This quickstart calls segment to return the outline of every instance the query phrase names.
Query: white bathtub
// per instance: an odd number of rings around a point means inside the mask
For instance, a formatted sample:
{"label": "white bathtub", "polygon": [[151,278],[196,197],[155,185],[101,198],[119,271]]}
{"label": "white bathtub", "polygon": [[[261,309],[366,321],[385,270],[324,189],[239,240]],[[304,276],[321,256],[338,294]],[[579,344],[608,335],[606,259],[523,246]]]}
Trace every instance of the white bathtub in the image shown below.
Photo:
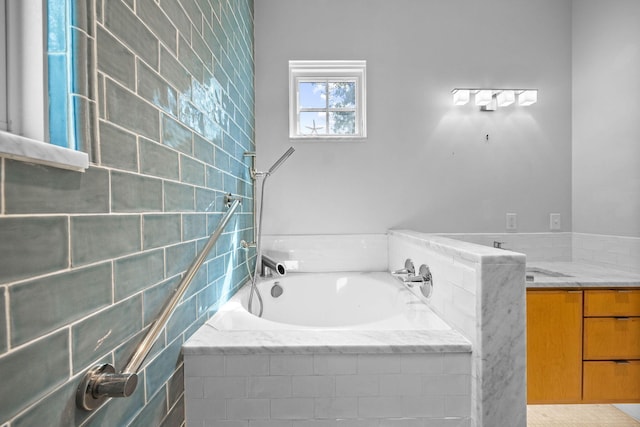
{"label": "white bathtub", "polygon": [[[220,308],[218,312],[208,323],[215,328],[221,330],[295,330],[299,329],[354,330],[445,330],[452,329],[412,292],[388,272],[349,273],[290,273],[286,276],[260,281],[258,285],[264,304],[262,319],[248,312],[249,284],[245,286]],[[274,285],[282,286],[283,293],[278,297],[271,296],[271,290]],[[259,301],[254,294],[253,303],[253,312],[257,313],[259,309]]]}

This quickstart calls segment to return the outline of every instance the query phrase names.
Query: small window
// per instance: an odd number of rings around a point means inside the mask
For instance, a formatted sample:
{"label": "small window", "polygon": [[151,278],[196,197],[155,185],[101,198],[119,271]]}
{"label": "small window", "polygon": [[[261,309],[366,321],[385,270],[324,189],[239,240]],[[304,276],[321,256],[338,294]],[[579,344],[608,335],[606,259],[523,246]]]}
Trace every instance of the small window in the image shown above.
{"label": "small window", "polygon": [[290,92],[290,137],[302,139],[353,139],[366,137],[366,116],[365,89],[366,61],[289,61]]}

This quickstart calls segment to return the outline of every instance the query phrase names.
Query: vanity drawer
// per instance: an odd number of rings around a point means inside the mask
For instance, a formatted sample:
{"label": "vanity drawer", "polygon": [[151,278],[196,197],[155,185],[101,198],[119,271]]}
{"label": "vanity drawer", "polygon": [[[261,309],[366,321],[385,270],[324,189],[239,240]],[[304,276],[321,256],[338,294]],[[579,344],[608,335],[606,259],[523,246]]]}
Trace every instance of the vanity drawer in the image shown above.
{"label": "vanity drawer", "polygon": [[636,359],[640,359],[640,317],[628,317],[624,318],[584,318],[584,336],[583,359],[588,360]]}
{"label": "vanity drawer", "polygon": [[583,365],[583,402],[598,402],[635,403],[640,402],[640,361],[617,362],[609,361],[585,361]]}
{"label": "vanity drawer", "polygon": [[640,290],[635,290],[622,289],[620,290],[588,290],[584,292],[584,317],[599,316],[640,316]]}

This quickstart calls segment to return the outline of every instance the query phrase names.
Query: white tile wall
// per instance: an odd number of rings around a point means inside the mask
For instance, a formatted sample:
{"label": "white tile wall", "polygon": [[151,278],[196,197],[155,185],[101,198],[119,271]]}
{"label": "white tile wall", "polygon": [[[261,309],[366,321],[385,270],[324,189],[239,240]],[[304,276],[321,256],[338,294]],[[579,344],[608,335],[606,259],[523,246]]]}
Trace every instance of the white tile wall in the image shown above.
{"label": "white tile wall", "polygon": [[640,238],[601,235],[581,233],[572,233],[573,261],[583,261],[622,270],[634,272],[640,272]]}
{"label": "white tile wall", "polygon": [[[185,367],[199,366],[203,370],[185,369],[185,394],[187,427],[204,425],[257,427],[316,426],[411,426],[440,425],[440,421],[468,427],[471,387],[471,355],[467,353],[448,354],[380,354],[319,355],[305,354],[283,355],[237,355],[185,356]],[[210,366],[221,367],[225,369],[206,369]]]}

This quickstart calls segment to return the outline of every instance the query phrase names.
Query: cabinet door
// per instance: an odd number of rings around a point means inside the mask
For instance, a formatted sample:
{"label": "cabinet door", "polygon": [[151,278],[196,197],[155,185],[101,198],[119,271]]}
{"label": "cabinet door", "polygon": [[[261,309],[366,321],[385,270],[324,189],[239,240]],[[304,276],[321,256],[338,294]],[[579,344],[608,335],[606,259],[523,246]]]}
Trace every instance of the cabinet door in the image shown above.
{"label": "cabinet door", "polygon": [[547,291],[529,290],[527,294],[527,379],[528,403],[576,403],[581,401],[582,393],[582,316],[583,298],[582,291],[563,291],[559,290]]}

